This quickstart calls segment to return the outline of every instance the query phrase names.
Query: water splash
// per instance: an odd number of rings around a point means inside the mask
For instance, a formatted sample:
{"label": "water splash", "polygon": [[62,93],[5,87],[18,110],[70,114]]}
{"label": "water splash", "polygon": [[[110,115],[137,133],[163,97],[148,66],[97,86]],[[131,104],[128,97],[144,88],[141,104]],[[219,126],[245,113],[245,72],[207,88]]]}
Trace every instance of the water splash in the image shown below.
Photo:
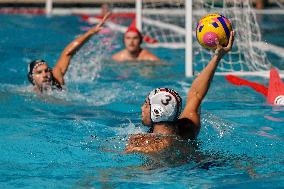
{"label": "water splash", "polygon": [[113,129],[116,131],[117,135],[124,135],[135,134],[144,133],[146,132],[145,128],[144,128],[140,126],[141,125],[137,126],[129,119],[127,119],[129,123],[124,123],[119,126],[121,127],[115,128]]}
{"label": "water splash", "polygon": [[227,138],[233,132],[234,128],[232,123],[227,122],[219,117],[213,114],[209,113],[205,113],[202,117],[201,121],[202,125],[205,125],[205,129],[208,129],[209,124],[215,131],[215,135],[216,133],[218,138],[222,138],[226,136]]}

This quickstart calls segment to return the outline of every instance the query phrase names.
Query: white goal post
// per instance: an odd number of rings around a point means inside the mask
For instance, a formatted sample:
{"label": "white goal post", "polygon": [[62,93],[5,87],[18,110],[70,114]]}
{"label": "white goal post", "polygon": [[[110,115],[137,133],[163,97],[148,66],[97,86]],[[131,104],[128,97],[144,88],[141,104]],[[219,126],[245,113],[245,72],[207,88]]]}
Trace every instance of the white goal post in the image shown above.
{"label": "white goal post", "polygon": [[[192,1],[190,0],[184,2],[185,4],[185,13],[184,11],[185,19],[185,30],[183,33],[184,36],[185,34],[185,75],[188,77],[193,76],[193,72],[192,55],[193,50],[192,49],[192,5]],[[136,26],[141,32],[143,27],[142,25],[143,21],[142,15],[143,1],[144,0],[135,0],[136,8]],[[174,29],[174,26],[172,26],[172,29]],[[165,1],[164,1],[164,2],[168,3]]]}

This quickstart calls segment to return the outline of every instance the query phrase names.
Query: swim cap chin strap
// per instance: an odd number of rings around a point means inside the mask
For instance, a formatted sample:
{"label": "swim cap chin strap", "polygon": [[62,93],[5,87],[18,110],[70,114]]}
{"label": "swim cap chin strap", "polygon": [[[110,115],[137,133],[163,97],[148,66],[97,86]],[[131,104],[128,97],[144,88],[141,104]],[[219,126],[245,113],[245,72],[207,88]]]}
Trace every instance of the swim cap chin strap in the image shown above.
{"label": "swim cap chin strap", "polygon": [[176,91],[166,88],[158,88],[152,91],[151,91],[148,97],[150,103],[151,119],[153,123],[164,122],[169,122],[177,120],[179,115],[180,115],[182,103],[182,99],[181,98]]}

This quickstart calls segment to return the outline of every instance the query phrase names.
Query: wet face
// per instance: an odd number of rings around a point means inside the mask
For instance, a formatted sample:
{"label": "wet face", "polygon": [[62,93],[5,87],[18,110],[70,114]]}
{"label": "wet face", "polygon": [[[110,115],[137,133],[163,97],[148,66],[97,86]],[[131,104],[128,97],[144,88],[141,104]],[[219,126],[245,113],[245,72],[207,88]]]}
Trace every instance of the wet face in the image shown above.
{"label": "wet face", "polygon": [[132,31],[128,32],[127,32],[124,37],[124,41],[125,47],[130,53],[134,53],[140,50],[141,37],[138,33],[134,32],[130,32]]}
{"label": "wet face", "polygon": [[49,69],[47,64],[44,64],[40,65],[35,68],[34,67],[33,74],[33,78],[35,86],[39,88],[39,89],[43,89],[45,85],[46,86],[51,86],[51,70]]}
{"label": "wet face", "polygon": [[152,124],[150,113],[150,105],[149,100],[147,97],[144,103],[141,108],[142,110],[142,124],[146,126],[151,126]]}

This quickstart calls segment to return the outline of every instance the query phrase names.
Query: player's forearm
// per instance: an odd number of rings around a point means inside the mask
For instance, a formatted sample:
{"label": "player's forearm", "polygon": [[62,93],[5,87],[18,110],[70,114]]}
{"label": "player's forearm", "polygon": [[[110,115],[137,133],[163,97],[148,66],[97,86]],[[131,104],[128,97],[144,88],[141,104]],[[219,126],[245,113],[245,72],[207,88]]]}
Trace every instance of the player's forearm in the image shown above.
{"label": "player's forearm", "polygon": [[62,76],[64,76],[68,68],[71,59],[73,54],[97,31],[93,29],[95,28],[93,28],[84,34],[78,37],[74,40],[65,48],[58,61],[55,67],[54,66],[55,72],[59,71]]}
{"label": "player's forearm", "polygon": [[88,38],[89,40],[91,36],[97,32],[97,30],[94,30],[93,28],[84,34],[80,36],[74,40],[66,47],[64,51],[66,55],[71,56],[88,40]]}
{"label": "player's forearm", "polygon": [[220,56],[214,55],[207,65],[193,82],[189,93],[194,93],[201,102],[204,97],[205,97],[210,86],[211,81],[214,75],[216,69],[220,60],[221,60],[222,56]]}
{"label": "player's forearm", "polygon": [[105,22],[110,15],[112,13],[108,12],[98,24],[90,29],[84,34],[80,36],[70,43],[64,51],[66,54],[67,55],[71,56],[87,41],[91,36],[95,34],[99,31],[100,31],[101,27]]}

